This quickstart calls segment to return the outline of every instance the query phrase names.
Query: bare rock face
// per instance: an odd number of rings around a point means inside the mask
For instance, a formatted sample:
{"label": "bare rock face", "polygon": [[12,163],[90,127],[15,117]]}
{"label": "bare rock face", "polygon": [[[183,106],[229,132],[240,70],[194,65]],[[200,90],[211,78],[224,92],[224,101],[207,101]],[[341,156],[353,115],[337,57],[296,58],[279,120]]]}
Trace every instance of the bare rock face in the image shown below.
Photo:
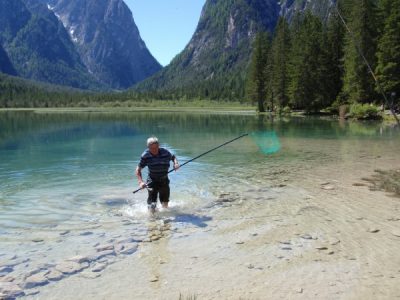
{"label": "bare rock face", "polygon": [[161,69],[160,65],[150,53],[142,39],[136,26],[130,10],[122,0],[48,0],[48,6],[60,20],[68,32],[80,55],[83,62],[91,74],[101,82],[115,88],[127,88],[149,76]]}

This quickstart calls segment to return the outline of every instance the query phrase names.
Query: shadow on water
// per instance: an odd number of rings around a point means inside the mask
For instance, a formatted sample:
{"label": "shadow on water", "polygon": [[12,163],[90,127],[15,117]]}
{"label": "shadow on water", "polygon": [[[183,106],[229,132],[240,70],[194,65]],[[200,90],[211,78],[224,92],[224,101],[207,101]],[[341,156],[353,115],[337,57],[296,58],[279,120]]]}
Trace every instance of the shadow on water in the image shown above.
{"label": "shadow on water", "polygon": [[180,214],[176,216],[175,217],[172,221],[172,222],[183,223],[189,223],[198,227],[199,227],[203,228],[208,226],[206,222],[211,221],[212,219],[212,217],[206,216],[200,216],[192,214]]}

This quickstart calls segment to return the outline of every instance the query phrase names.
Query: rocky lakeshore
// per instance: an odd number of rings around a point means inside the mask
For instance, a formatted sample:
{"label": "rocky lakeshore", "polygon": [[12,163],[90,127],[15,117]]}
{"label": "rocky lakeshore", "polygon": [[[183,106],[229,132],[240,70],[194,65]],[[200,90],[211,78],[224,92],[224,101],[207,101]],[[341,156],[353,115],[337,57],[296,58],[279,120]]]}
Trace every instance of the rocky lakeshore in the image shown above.
{"label": "rocky lakeshore", "polygon": [[[232,191],[221,191],[212,203],[192,213],[171,213],[149,221],[146,235],[125,241],[116,239],[108,244],[98,245],[95,253],[84,257],[76,257],[46,269],[31,273],[24,280],[10,278],[10,274],[2,276],[2,292],[17,296],[25,295],[26,299],[178,299],[183,298],[212,299],[395,299],[400,296],[399,280],[400,276],[400,256],[397,251],[400,244],[400,199],[385,191],[372,191],[362,180],[363,176],[374,173],[374,165],[365,164],[356,172],[351,172],[355,165],[347,164],[333,170],[323,166],[315,167],[291,173],[267,171],[262,176],[274,178],[268,186],[261,187],[257,184]],[[379,159],[379,166],[388,169],[393,165],[391,160]],[[121,245],[130,249],[126,255],[120,253]],[[3,268],[13,268],[13,265],[2,264]],[[112,256],[112,261],[101,260]]]}

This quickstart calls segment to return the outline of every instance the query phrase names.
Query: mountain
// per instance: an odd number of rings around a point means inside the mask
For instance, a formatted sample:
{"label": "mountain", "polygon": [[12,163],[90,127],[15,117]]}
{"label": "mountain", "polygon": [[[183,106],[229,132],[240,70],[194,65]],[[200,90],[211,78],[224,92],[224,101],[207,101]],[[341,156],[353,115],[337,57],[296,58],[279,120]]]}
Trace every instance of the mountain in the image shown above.
{"label": "mountain", "polygon": [[301,14],[308,10],[312,12],[312,14],[319,16],[322,20],[326,21],[331,13],[333,9],[334,5],[336,5],[336,0],[281,0],[280,3],[280,15],[284,16],[288,21],[292,20],[296,13],[300,13]]}
{"label": "mountain", "polygon": [[[136,86],[135,89],[139,91],[155,90],[178,90],[182,88],[189,90],[199,90],[200,95],[206,97],[210,90],[215,90],[215,86],[222,86],[218,94],[212,96],[216,98],[227,97],[231,92],[233,87],[244,80],[244,71],[247,67],[251,51],[251,45],[256,33],[261,30],[267,30],[272,31],[276,24],[279,14],[279,8],[276,1],[254,0],[208,0],[203,7],[197,29],[185,49],[171,61],[171,63],[160,72]],[[244,93],[241,89],[235,89],[236,93]]]}
{"label": "mountain", "polygon": [[160,70],[161,66],[151,54],[142,40],[133,18],[130,10],[122,0],[47,0],[48,6],[64,25],[82,60],[89,72],[100,82],[117,89],[127,88]]}
{"label": "mountain", "polygon": [[17,75],[17,73],[9,59],[8,55],[0,44],[0,73],[5,73],[11,75]]}
{"label": "mountain", "polygon": [[0,0],[0,9],[1,13],[0,18],[2,27],[0,27],[0,40],[13,66],[16,70],[19,76],[35,80],[81,88],[100,88],[100,84],[88,73],[63,26],[54,15],[45,5],[34,0]]}
{"label": "mountain", "polygon": [[[15,72],[11,74],[20,76],[29,79],[78,88],[99,90],[110,89],[123,89],[127,88],[160,70],[161,66],[150,53],[141,38],[132,16],[131,12],[122,0],[12,0],[0,0],[0,70],[10,70],[10,63]],[[1,53],[1,49],[5,49],[5,53]]]}
{"label": "mountain", "polygon": [[244,82],[252,51],[252,45],[257,31],[264,31],[273,32],[279,17],[283,16],[289,20],[298,12],[302,13],[308,9],[326,19],[334,2],[330,0],[284,0],[280,2],[273,0],[207,0],[204,6],[195,32],[185,49],[172,60],[170,64],[158,73],[135,86],[134,90],[141,92],[157,91],[166,94],[167,90],[174,95],[218,99],[241,99],[244,95]]}

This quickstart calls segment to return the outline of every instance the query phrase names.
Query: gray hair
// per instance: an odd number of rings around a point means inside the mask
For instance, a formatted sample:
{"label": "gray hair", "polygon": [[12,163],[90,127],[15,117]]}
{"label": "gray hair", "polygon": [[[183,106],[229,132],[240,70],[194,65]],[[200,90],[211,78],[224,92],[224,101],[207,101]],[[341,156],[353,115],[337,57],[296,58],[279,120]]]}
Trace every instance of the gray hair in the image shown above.
{"label": "gray hair", "polygon": [[148,147],[153,144],[159,144],[158,138],[154,136],[153,136],[147,139],[147,145]]}

